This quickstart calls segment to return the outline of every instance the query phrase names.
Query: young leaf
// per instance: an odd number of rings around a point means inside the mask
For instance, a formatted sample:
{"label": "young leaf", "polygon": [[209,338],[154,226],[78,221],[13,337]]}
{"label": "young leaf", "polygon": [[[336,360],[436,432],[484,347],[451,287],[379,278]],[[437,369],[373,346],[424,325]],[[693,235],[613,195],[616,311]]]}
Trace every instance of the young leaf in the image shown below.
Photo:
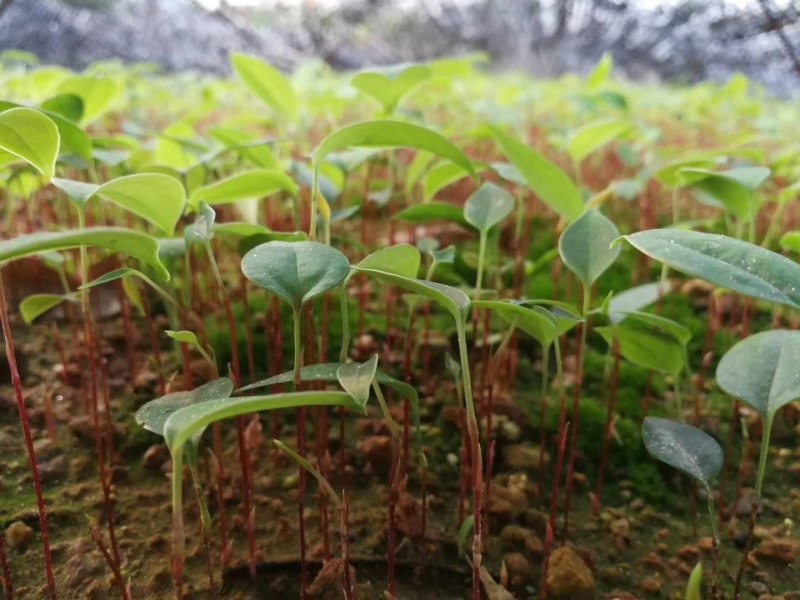
{"label": "young leaf", "polygon": [[373,69],[356,74],[351,81],[352,85],[382,106],[386,114],[394,112],[399,102],[421,86],[426,81],[430,79],[432,75],[431,69],[423,65],[402,65],[381,69]]}
{"label": "young leaf", "polygon": [[675,336],[664,330],[650,324],[634,320],[627,320],[615,326],[595,327],[595,332],[602,336],[608,345],[612,348],[615,342],[619,345],[620,353],[625,359],[646,369],[676,375],[680,373],[686,364],[685,347]]}
{"label": "young leaf", "polygon": [[367,269],[357,266],[353,267],[360,272],[374,277],[390,284],[427,298],[442,305],[453,317],[458,324],[464,324],[469,312],[470,301],[468,296],[462,291],[454,287],[434,282],[407,277],[390,272],[372,269]]}
{"label": "young leaf", "polygon": [[615,120],[604,120],[585,125],[578,129],[570,138],[568,144],[568,151],[573,161],[579,163],[587,156],[631,130],[631,124],[625,121]]}
{"label": "young leaf", "polygon": [[501,222],[510,214],[514,207],[514,200],[510,194],[495,184],[487,181],[481,185],[467,200],[464,206],[464,219],[484,234],[493,227]]}
{"label": "young leaf", "polygon": [[626,240],[643,253],[677,270],[744,295],[800,309],[800,265],[778,254],[752,244],[721,235],[671,229],[655,229],[624,236]]}
{"label": "young leaf", "polygon": [[[460,166],[449,162],[445,162],[430,169],[423,179],[423,192],[425,204],[430,202],[437,192],[449,185],[464,178],[466,174]],[[476,167],[476,171],[482,170]]]}
{"label": "young leaf", "polygon": [[472,307],[491,310],[499,315],[507,322],[514,322],[517,328],[532,337],[545,347],[551,344],[559,334],[555,321],[548,311],[538,306],[527,307],[511,300],[481,300],[470,303]]}
{"label": "young leaf", "polygon": [[76,76],[63,81],[58,88],[59,93],[75,94],[83,101],[83,111],[81,123],[85,125],[96,119],[109,109],[120,90],[113,80],[103,77]]}
{"label": "young leaf", "polygon": [[643,424],[642,439],[649,453],[655,458],[677,469],[693,478],[709,490],[721,470],[723,462],[723,451],[715,439],[701,430],[689,425],[666,419],[651,417],[646,417]]}
{"label": "young leaf", "polygon": [[609,318],[612,323],[618,323],[624,319],[630,311],[638,311],[654,303],[664,296],[672,291],[672,283],[668,280],[663,282],[656,282],[639,285],[614,295],[609,302]]}
{"label": "young leaf", "polygon": [[155,173],[142,173],[120,177],[99,185],[77,181],[55,178],[52,183],[67,194],[79,208],[83,208],[92,198],[100,196],[107,199],[150,222],[167,234],[173,233],[186,203],[184,188],[179,181],[167,175]]}
{"label": "young leaf", "polygon": [[145,429],[164,437],[164,427],[166,422],[172,414],[184,407],[213,400],[230,398],[233,392],[234,385],[232,380],[227,377],[222,377],[202,385],[192,390],[171,393],[146,403],[136,412],[135,418],[137,423]]}
{"label": "young leaf", "polygon": [[312,298],[327,291],[341,283],[349,272],[350,266],[346,257],[336,249],[320,243],[308,241],[292,243],[273,241],[258,246],[249,251],[242,260],[241,267],[244,274],[250,281],[285,300],[295,308],[299,308]]}
{"label": "young leaf", "polygon": [[703,575],[702,561],[699,561],[692,570],[688,579],[685,597],[685,600],[703,600],[702,589],[702,573]]}
{"label": "young leaf", "polygon": [[494,126],[490,126],[490,130],[500,149],[524,178],[528,186],[542,201],[563,218],[571,220],[580,216],[584,210],[584,204],[579,191],[570,178],[557,166],[535,151]]}
{"label": "young leaf", "polygon": [[284,172],[276,169],[259,169],[236,174],[208,185],[196,188],[192,193],[189,200],[189,207],[195,211],[201,200],[211,205],[224,204],[255,198],[259,199],[282,190],[296,196],[298,187],[294,180]]}
{"label": "young leaf", "polygon": [[374,354],[369,360],[363,363],[352,362],[343,364],[338,367],[336,375],[339,382],[343,389],[351,395],[358,405],[365,409],[369,399],[372,383],[376,376],[378,360],[378,355]]}
{"label": "young leaf", "polygon": [[74,94],[59,94],[48,99],[42,102],[41,108],[45,110],[59,115],[69,120],[77,123],[81,120],[83,113],[83,102],[81,98]]}
{"label": "young leaf", "polygon": [[384,271],[410,278],[414,278],[418,275],[421,259],[419,249],[409,244],[398,244],[380,249],[372,253],[363,259],[358,263],[357,267],[361,269],[370,269]]}
{"label": "young leaf", "polygon": [[19,309],[21,315],[26,324],[31,325],[33,321],[37,318],[63,302],[72,298],[70,296],[57,294],[42,293],[29,295],[20,302]]}
{"label": "young leaf", "polygon": [[315,170],[319,169],[320,162],[333,152],[354,146],[375,147],[407,147],[431,152],[456,164],[473,177],[477,174],[471,162],[462,151],[441,135],[429,129],[408,123],[391,120],[373,120],[346,126],[331,133],[314,149],[313,160]]}
{"label": "young leaf", "polygon": [[318,469],[317,469],[304,457],[290,448],[280,440],[273,439],[273,444],[279,449],[290,457],[317,480],[320,486],[321,490],[331,498],[337,506],[341,504],[341,500],[327,480]]}
{"label": "young leaf", "polygon": [[290,83],[278,70],[255,57],[240,53],[233,52],[230,56],[232,66],[240,78],[250,90],[275,110],[293,119],[297,119],[298,113],[297,108],[298,104],[297,99]]}
{"label": "young leaf", "polygon": [[769,169],[758,167],[749,167],[720,172],[699,168],[687,168],[681,169],[680,174],[684,182],[699,201],[709,205],[725,209],[738,218],[743,219],[747,218],[751,209],[752,193],[770,174]]}
{"label": "young leaf", "polygon": [[427,223],[433,221],[448,221],[470,229],[473,227],[464,219],[464,212],[461,207],[445,202],[430,201],[426,203],[416,204],[408,207],[395,214],[393,218],[412,223]]}
{"label": "young leaf", "polygon": [[169,279],[169,273],[159,259],[159,244],[156,239],[145,234],[127,229],[112,227],[94,227],[81,229],[55,232],[40,232],[19,236],[10,240],[0,241],[0,264],[6,262],[47,251],[58,251],[87,246],[102,248],[129,256],[152,266],[162,278]]}
{"label": "young leaf", "polygon": [[168,417],[164,425],[164,438],[174,458],[193,435],[204,430],[209,425],[218,421],[256,412],[303,407],[324,406],[340,406],[361,411],[359,407],[347,392],[312,391],[277,394],[266,396],[252,396],[229,398],[215,398],[199,403],[191,404],[178,410]]}
{"label": "young leaf", "polygon": [[37,110],[21,107],[8,109],[0,113],[0,148],[24,160],[49,179],[53,177],[60,144],[60,137],[58,129],[52,120]]}
{"label": "young leaf", "polygon": [[586,82],[587,86],[592,89],[600,87],[608,81],[613,65],[613,56],[608,52],[604,52],[601,58],[591,72],[587,75]]}
{"label": "young leaf", "polygon": [[579,218],[571,223],[563,232],[559,240],[559,253],[565,265],[578,276],[585,285],[590,285],[612,265],[621,251],[618,246],[610,247],[611,243],[619,236],[619,232],[614,224],[596,209],[590,209]]}
{"label": "young leaf", "polygon": [[754,408],[766,419],[787,403],[800,398],[800,372],[797,368],[800,360],[800,331],[782,330],[773,330],[755,334],[739,342],[722,357],[716,371],[717,383],[725,392],[746,402]]}

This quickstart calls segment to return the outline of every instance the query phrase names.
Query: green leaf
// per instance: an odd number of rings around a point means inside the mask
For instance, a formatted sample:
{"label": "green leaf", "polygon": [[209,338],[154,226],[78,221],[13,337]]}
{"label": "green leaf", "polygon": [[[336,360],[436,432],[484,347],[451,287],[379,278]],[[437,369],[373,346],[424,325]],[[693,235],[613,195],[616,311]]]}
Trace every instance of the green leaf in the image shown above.
{"label": "green leaf", "polygon": [[632,127],[627,121],[613,120],[603,120],[582,126],[570,136],[568,143],[568,152],[573,161],[579,163],[590,154],[630,131]]}
{"label": "green leaf", "polygon": [[262,198],[281,190],[289,192],[294,197],[298,191],[298,186],[291,177],[282,171],[274,169],[260,169],[240,173],[194,190],[189,198],[189,207],[195,211],[201,200],[213,205],[224,204],[256,198]]}
{"label": "green leaf", "polygon": [[590,209],[579,218],[568,225],[559,239],[559,252],[563,262],[586,285],[591,285],[609,268],[618,257],[620,250],[619,246],[610,247],[611,243],[619,236],[619,232],[614,224],[596,209]]}
{"label": "green leaf", "polygon": [[52,120],[37,110],[22,107],[8,109],[0,113],[0,148],[5,151],[26,161],[47,178],[52,178],[55,172],[55,166],[60,144],[60,137],[58,129]]}
{"label": "green leaf", "polygon": [[276,111],[294,119],[298,116],[297,99],[290,83],[278,70],[255,57],[249,55],[233,52],[230,56],[232,66],[240,78],[250,90]]}
{"label": "green leaf", "polygon": [[659,299],[672,291],[672,283],[668,280],[661,282],[656,282],[639,285],[614,295],[611,299],[609,305],[609,318],[612,323],[617,323],[623,320],[630,311],[638,311],[654,303]]}
{"label": "green leaf", "polygon": [[92,122],[108,110],[120,91],[117,85],[112,79],[103,77],[75,76],[62,82],[58,88],[60,94],[73,94],[79,97],[83,103],[83,113],[80,123],[85,124]]}
{"label": "green leaf", "polygon": [[680,171],[680,175],[685,183],[699,201],[712,206],[725,209],[740,219],[748,218],[751,207],[753,190],[768,177],[770,173],[769,169],[758,167],[752,167],[720,172],[699,168],[685,168]]}
{"label": "green leaf", "polygon": [[462,291],[454,287],[429,281],[406,277],[390,272],[372,269],[367,269],[357,266],[353,268],[363,273],[374,277],[390,284],[427,298],[443,306],[453,317],[457,324],[464,325],[469,312],[470,301],[468,296]]}
{"label": "green leaf", "polygon": [[[460,166],[450,162],[446,162],[435,166],[428,171],[423,180],[423,189],[424,201],[427,203],[443,188],[462,179],[467,175]],[[476,167],[476,171],[483,170]]]}
{"label": "green leaf", "polygon": [[372,383],[376,376],[378,360],[378,355],[374,354],[369,360],[363,363],[351,362],[340,365],[337,370],[336,375],[339,382],[343,389],[349,393],[359,406],[365,409],[369,399]]}
{"label": "green leaf", "polygon": [[158,293],[163,298],[173,305],[177,303],[172,296],[150,278],[139,270],[128,267],[123,267],[104,274],[88,283],[82,285],[80,289],[87,289],[122,279],[124,286],[126,281],[138,278],[143,281]]}
{"label": "green leaf", "polygon": [[52,183],[67,194],[79,208],[83,208],[88,201],[97,196],[105,198],[153,224],[167,234],[172,234],[183,211],[186,203],[184,188],[176,179],[167,175],[152,173],[142,173],[120,177],[100,185],[64,179],[54,178]]}
{"label": "green leaf", "polygon": [[415,246],[408,244],[398,244],[377,250],[360,261],[357,266],[360,269],[371,269],[394,273],[409,278],[415,278],[418,274],[421,261],[420,251]]}
{"label": "green leaf", "polygon": [[784,249],[794,251],[792,252],[800,253],[800,231],[790,231],[783,234],[779,241],[780,246]]}
{"label": "green leaf", "polygon": [[412,223],[425,223],[435,221],[446,221],[458,224],[466,228],[473,228],[465,219],[463,208],[446,202],[431,201],[426,203],[416,204],[408,207],[396,213],[393,218]]}
{"label": "green leaf", "polygon": [[26,324],[31,325],[35,319],[67,300],[72,300],[71,296],[59,294],[40,293],[42,294],[33,294],[28,296],[21,301],[19,305],[19,311]]}
{"label": "green leaf", "polygon": [[594,329],[605,341],[612,348],[615,340],[619,344],[620,354],[627,360],[646,369],[676,375],[680,373],[686,364],[686,358],[685,345],[675,338],[673,334],[663,328],[637,320],[627,320],[616,326],[598,327]]}
{"label": "green leaf", "polygon": [[780,330],[773,330],[755,334],[739,342],[722,357],[716,371],[717,382],[721,389],[733,396],[742,399],[758,411],[764,419],[770,418],[784,405],[800,397],[800,372],[797,367],[800,362],[800,331]]}
{"label": "green leaf", "polygon": [[339,251],[329,246],[312,241],[288,242],[273,241],[258,246],[249,251],[242,260],[242,271],[247,278],[260,287],[278,296],[298,309],[312,298],[327,291],[340,284],[350,271],[350,266],[346,257]]}
{"label": "green leaf", "polygon": [[195,334],[188,330],[164,330],[167,336],[180,343],[184,343],[192,346],[196,348],[202,348]]}
{"label": "green leaf", "polygon": [[496,313],[509,323],[515,323],[516,328],[526,333],[535,339],[544,347],[549,346],[557,337],[559,333],[553,316],[545,309],[538,306],[527,307],[515,301],[509,300],[481,300],[472,302],[472,307],[490,310]]}
{"label": "green leaf", "polygon": [[407,147],[431,152],[456,164],[473,177],[476,175],[473,165],[463,152],[440,134],[420,126],[393,120],[373,120],[346,126],[335,131],[326,137],[316,148],[313,155],[314,169],[318,171],[319,165],[330,153],[350,147]]}
{"label": "green leaf", "polygon": [[79,122],[83,114],[83,101],[79,96],[72,94],[59,94],[44,101],[41,105],[42,109],[55,113],[73,122]]}
{"label": "green leaf", "polygon": [[703,572],[702,561],[699,561],[692,570],[688,579],[685,597],[685,600],[703,600],[702,589],[702,576]]}
{"label": "green leaf", "polygon": [[480,231],[486,233],[493,227],[501,222],[510,214],[514,207],[514,199],[508,192],[491,182],[485,182],[467,199],[463,209],[465,220]]}
{"label": "green leaf", "polygon": [[744,295],[800,309],[800,265],[778,254],[752,244],[721,235],[670,229],[655,229],[624,236],[626,240],[643,253],[677,270]]}
{"label": "green leaf", "polygon": [[233,394],[234,383],[229,377],[221,377],[189,391],[182,391],[171,393],[146,403],[136,412],[135,418],[137,423],[145,429],[159,435],[164,436],[165,423],[177,411],[188,406],[214,400],[229,398]]}
{"label": "green leaf", "polygon": [[228,398],[220,397],[189,405],[174,412],[164,423],[164,436],[171,453],[175,456],[182,450],[185,443],[195,434],[202,431],[209,425],[215,422],[239,416],[263,411],[316,406],[340,406],[361,411],[359,407],[347,392],[312,391],[277,394],[266,396],[255,396]]}
{"label": "green leaf", "polygon": [[0,264],[46,251],[60,251],[85,246],[98,247],[129,256],[152,266],[162,278],[169,279],[169,273],[158,258],[159,244],[155,238],[139,232],[122,228],[108,227],[96,227],[56,232],[39,232],[16,237],[10,240],[0,241]]}
{"label": "green leaf", "polygon": [[351,81],[352,85],[382,106],[387,114],[394,112],[399,102],[417,89],[433,75],[431,69],[425,66],[413,64],[411,65],[399,65],[379,70],[373,69],[356,74]]}
{"label": "green leaf", "polygon": [[654,177],[664,185],[670,188],[674,188],[681,187],[685,183],[681,175],[681,171],[688,168],[713,168],[720,160],[718,157],[704,153],[697,154],[692,152],[692,154],[669,161],[658,168],[654,173]]}
{"label": "green leaf", "polygon": [[586,82],[587,86],[592,89],[600,87],[608,81],[613,65],[613,57],[609,52],[605,52],[592,71],[587,75]]}
{"label": "green leaf", "polygon": [[570,178],[556,165],[545,158],[540,154],[502,131],[494,126],[490,126],[490,130],[501,151],[516,168],[525,180],[528,186],[542,201],[563,218],[571,220],[580,216],[584,210],[584,204],[579,191]]}
{"label": "green leaf", "polygon": [[646,417],[643,424],[642,439],[651,456],[675,468],[696,480],[710,492],[713,483],[720,473],[723,463],[723,451],[715,439],[701,430],[690,425],[662,418]]}

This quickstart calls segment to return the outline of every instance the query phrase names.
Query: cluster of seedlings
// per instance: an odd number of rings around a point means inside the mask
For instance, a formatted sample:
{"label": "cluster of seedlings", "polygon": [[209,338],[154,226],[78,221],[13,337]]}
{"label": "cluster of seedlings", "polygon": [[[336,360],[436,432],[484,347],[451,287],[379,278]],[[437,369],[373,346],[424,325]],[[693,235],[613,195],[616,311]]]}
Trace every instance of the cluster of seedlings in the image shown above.
{"label": "cluster of seedlings", "polygon": [[[762,97],[738,76],[726,85],[669,91],[624,87],[610,79],[608,56],[586,78],[534,84],[518,77],[488,77],[474,68],[481,56],[363,71],[346,79],[309,64],[290,79],[255,57],[235,54],[230,59],[239,81],[163,78],[142,67],[96,64],[83,75],[36,65],[22,52],[4,56],[0,101],[0,166],[6,233],[0,243],[0,267],[19,261],[53,272],[62,289],[28,295],[10,308],[0,275],[0,313],[6,356],[35,498],[43,562],[18,573],[0,536],[0,585],[9,600],[41,584],[44,597],[76,597],[58,582],[48,511],[28,410],[40,400],[24,393],[12,330],[15,313],[51,342],[66,386],[69,364],[78,366],[77,405],[90,426],[101,502],[87,527],[121,599],[141,597],[120,542],[114,472],[121,459],[115,421],[128,421],[113,394],[97,308],[92,304],[98,290],[114,289],[124,333],[128,379],[145,370],[134,342],[139,327],[148,340],[149,400],[136,402],[135,423],[163,439],[171,461],[170,577],[175,598],[201,593],[220,598],[227,567],[239,557],[252,578],[258,578],[263,547],[284,542],[258,539],[257,470],[295,465],[297,575],[292,593],[310,599],[313,577],[330,576],[332,596],[352,600],[362,594],[352,552],[354,420],[371,414],[389,439],[385,528],[385,598],[401,598],[396,573],[400,547],[413,544],[419,578],[431,551],[451,562],[459,598],[586,597],[596,593],[585,563],[572,546],[578,519],[602,520],[605,502],[620,495],[608,483],[627,477],[613,455],[647,452],[684,474],[693,510],[698,497],[708,505],[709,564],[676,583],[691,598],[743,598],[759,529],[773,426],[800,395],[800,332],[780,327],[800,305],[800,265],[785,253],[800,251],[800,232],[789,232],[800,187],[800,145],[787,134],[797,109]],[[535,573],[518,583],[492,549],[500,456],[510,403],[539,448],[524,501],[541,512]],[[432,397],[444,397],[452,409],[458,479],[451,487],[437,478],[443,454],[430,418]],[[628,372],[646,373],[635,437],[620,438],[618,401]],[[686,298],[684,274],[707,294],[703,341],[673,312]],[[185,571],[188,506],[198,518],[205,575]],[[733,551],[731,509],[749,497],[740,561],[720,560],[726,544]],[[309,540],[309,476],[316,482],[322,569],[317,569]],[[600,386],[605,403],[602,425],[584,434],[587,390]],[[422,525],[414,537],[400,532],[400,513],[410,507]],[[241,548],[226,504],[232,491],[241,507]],[[722,349],[713,381],[707,381],[719,338],[730,343],[731,331],[742,339]],[[430,495],[450,495],[455,502],[438,511],[434,530]],[[58,439],[51,405],[45,404],[45,435]],[[273,452],[259,455],[262,425],[268,426]],[[722,302],[737,306],[731,324],[720,323]],[[761,431],[757,457],[747,450],[747,435]],[[567,558],[578,563],[569,574],[558,566]],[[723,115],[711,128],[708,105]],[[755,468],[752,494],[745,486]],[[725,474],[737,476],[732,492]]]}

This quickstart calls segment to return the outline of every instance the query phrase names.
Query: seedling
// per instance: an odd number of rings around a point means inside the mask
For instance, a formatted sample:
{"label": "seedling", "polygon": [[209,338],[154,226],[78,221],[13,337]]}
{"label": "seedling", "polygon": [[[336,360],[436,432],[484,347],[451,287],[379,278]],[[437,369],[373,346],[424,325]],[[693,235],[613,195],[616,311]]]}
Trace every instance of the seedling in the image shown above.
{"label": "seedling", "polygon": [[[721,470],[723,462],[723,452],[716,440],[704,432],[692,426],[678,422],[660,418],[648,417],[643,422],[642,439],[649,453],[655,458],[675,468],[691,477],[704,488],[707,500],[708,514],[712,532],[713,548],[713,566],[710,597],[715,597],[716,590],[717,566],[719,550],[719,534],[717,530],[713,485]],[[700,575],[692,572],[687,590],[687,598],[691,597],[689,591],[699,587]],[[699,598],[699,591],[694,591],[695,595]]]}

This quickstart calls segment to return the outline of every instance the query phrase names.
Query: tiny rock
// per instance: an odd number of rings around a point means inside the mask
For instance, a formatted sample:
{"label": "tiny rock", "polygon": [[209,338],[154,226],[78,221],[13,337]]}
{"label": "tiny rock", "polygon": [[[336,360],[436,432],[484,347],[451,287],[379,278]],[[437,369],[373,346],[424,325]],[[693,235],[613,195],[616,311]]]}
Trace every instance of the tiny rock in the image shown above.
{"label": "tiny rock", "polygon": [[800,540],[788,538],[777,538],[763,541],[755,550],[757,557],[787,564],[794,562],[800,544]]}
{"label": "tiny rock", "polygon": [[557,598],[572,598],[591,597],[595,589],[595,582],[592,572],[577,552],[570,546],[563,546],[553,551],[550,557],[546,582],[547,593]]}
{"label": "tiny rock", "polygon": [[503,555],[503,560],[510,576],[510,581],[513,586],[519,586],[525,583],[532,575],[532,568],[528,559],[521,552],[514,552]]}
{"label": "tiny rock", "polygon": [[534,469],[538,469],[540,458],[540,452],[539,448],[529,444],[515,444],[503,448],[503,458],[505,463],[509,468],[523,470]]}
{"label": "tiny rock", "polygon": [[388,464],[391,460],[391,437],[382,435],[374,435],[361,439],[358,443],[358,450],[361,455],[365,457],[367,461],[373,464]]}
{"label": "tiny rock", "polygon": [[34,530],[21,521],[15,521],[5,530],[5,537],[7,545],[12,549],[25,547],[29,543],[31,542],[34,536]]}

